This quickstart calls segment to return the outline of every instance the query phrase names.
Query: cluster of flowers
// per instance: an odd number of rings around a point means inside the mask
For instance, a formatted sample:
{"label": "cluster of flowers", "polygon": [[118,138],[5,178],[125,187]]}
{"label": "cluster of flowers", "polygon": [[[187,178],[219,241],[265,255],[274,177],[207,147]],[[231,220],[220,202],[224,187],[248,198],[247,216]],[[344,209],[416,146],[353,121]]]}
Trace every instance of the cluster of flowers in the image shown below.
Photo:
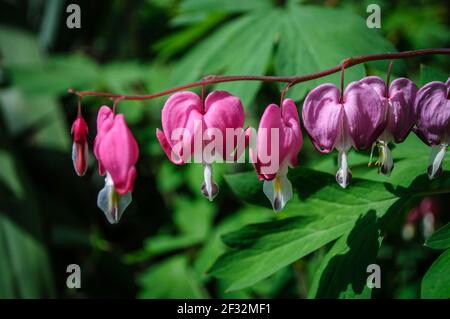
{"label": "cluster of flowers", "polygon": [[[347,187],[351,179],[347,155],[351,147],[361,150],[378,147],[380,159],[377,163],[380,173],[389,175],[393,168],[393,159],[387,143],[401,143],[412,129],[427,145],[433,147],[428,174],[431,179],[442,173],[442,162],[450,140],[450,79],[445,83],[436,81],[427,84],[418,90],[415,84],[406,78],[395,79],[389,86],[379,77],[370,76],[352,83],[342,92],[333,84],[323,84],[312,90],[305,99],[302,112],[304,126],[315,147],[322,153],[330,153],[335,147],[339,153],[336,180],[341,187]],[[303,142],[298,112],[293,100],[285,99],[280,106],[271,103],[262,115],[256,137],[251,128],[243,129],[245,116],[240,99],[224,91],[214,91],[203,100],[194,92],[179,92],[172,95],[166,102],[162,111],[162,130],[156,129],[156,135],[167,156],[174,164],[181,165],[189,162],[194,153],[185,154],[185,150],[195,150],[195,135],[203,134],[211,128],[222,133],[223,145],[232,145],[231,150],[227,146],[215,151],[214,158],[203,158],[204,180],[201,191],[210,201],[216,196],[219,189],[213,178],[211,163],[219,157],[227,161],[238,159],[253,138],[256,143],[256,150],[264,148],[268,152],[277,152],[277,169],[273,171],[265,170],[271,163],[250,148],[250,157],[260,180],[264,180],[263,190],[275,211],[281,210],[292,196],[292,186],[287,177],[288,167],[294,167]],[[138,146],[122,115],[116,115],[108,106],[101,106],[97,120],[97,134],[94,144],[94,154],[98,161],[100,175],[106,175],[104,188],[99,192],[98,205],[104,212],[110,224],[118,222],[124,210],[130,203],[136,171],[135,167],[138,157]],[[88,128],[80,112],[72,127],[74,137],[73,152],[73,164],[78,175],[84,175],[87,167],[88,150],[87,141]],[[242,129],[246,147],[238,147],[238,137],[226,135],[226,129]],[[213,136],[209,136],[197,149],[201,151],[211,146]],[[185,135],[175,134],[180,127],[191,134]]]}

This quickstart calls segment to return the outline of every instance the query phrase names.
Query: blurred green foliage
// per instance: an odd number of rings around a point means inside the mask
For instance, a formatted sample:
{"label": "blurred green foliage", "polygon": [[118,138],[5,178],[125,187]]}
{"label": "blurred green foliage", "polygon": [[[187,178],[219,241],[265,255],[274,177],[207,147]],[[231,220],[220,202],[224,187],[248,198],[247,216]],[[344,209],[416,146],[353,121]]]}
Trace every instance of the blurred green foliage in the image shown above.
{"label": "blurred green foliage", "polygon": [[[215,176],[222,191],[213,203],[206,201],[199,192],[202,179],[201,166],[194,164],[179,167],[170,163],[161,150],[154,133],[160,125],[160,113],[165,97],[149,101],[123,102],[119,106],[139,143],[140,155],[133,202],[118,225],[110,226],[96,205],[96,196],[102,184],[92,154],[87,176],[79,179],[73,171],[70,156],[70,126],[76,114],[77,99],[67,93],[68,88],[140,94],[158,91],[212,74],[294,75],[318,71],[335,65],[348,56],[388,51],[450,46],[449,10],[446,1],[390,1],[198,0],[78,1],[82,14],[82,29],[67,29],[65,1],[0,0],[0,298],[22,297],[29,298],[49,297],[230,298],[331,297],[362,298],[370,296],[361,280],[365,272],[361,265],[376,261],[383,269],[382,289],[373,291],[372,296],[402,298],[448,296],[448,287],[435,288],[435,280],[448,275],[448,249],[434,262],[440,252],[424,246],[420,233],[412,241],[404,242],[400,235],[405,214],[418,200],[412,192],[425,192],[433,187],[424,182],[414,189],[409,186],[426,168],[428,148],[412,136],[396,149],[400,164],[410,162],[386,180],[366,168],[367,153],[351,153],[354,176],[364,178],[351,189],[363,199],[370,187],[371,202],[355,204],[356,198],[340,193],[328,180],[337,159],[333,156],[319,156],[307,140],[299,157],[301,168],[294,173],[300,194],[319,192],[309,199],[293,201],[281,215],[274,215],[268,207],[254,173],[236,173],[253,170],[250,165],[215,165]],[[257,126],[259,116],[267,104],[279,100],[280,86],[252,82],[215,85],[241,97],[246,109],[248,125]],[[450,65],[449,58],[428,57],[394,63],[394,75],[407,75],[421,85],[429,81],[446,79]],[[346,82],[362,78],[367,72],[385,76],[388,61],[353,67],[346,72]],[[90,146],[95,135],[95,115],[99,105],[112,103],[108,99],[86,98],[83,102],[83,111],[90,127]],[[382,30],[372,30],[365,27],[366,5],[377,2],[382,10]],[[288,92],[299,105],[310,88],[326,81],[338,83],[338,74],[299,85]],[[75,263],[82,268],[82,288],[77,290],[66,289],[66,266]],[[389,210],[396,210],[395,218],[380,226],[381,220]],[[334,199],[334,205],[318,202],[321,196]],[[405,192],[386,191],[384,182]],[[448,202],[449,196],[444,194],[435,197],[443,203]],[[442,224],[448,220],[448,208],[441,213]],[[403,205],[390,206],[399,200]]]}

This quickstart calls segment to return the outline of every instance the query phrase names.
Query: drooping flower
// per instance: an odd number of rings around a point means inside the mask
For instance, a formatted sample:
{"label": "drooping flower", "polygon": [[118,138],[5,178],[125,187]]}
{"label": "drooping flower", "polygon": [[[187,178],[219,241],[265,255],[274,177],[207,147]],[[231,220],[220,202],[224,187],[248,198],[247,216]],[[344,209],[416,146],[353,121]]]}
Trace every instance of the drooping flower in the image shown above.
{"label": "drooping flower", "polygon": [[402,230],[402,236],[404,240],[411,240],[414,236],[416,232],[416,225],[415,227],[416,222],[420,219],[421,215],[420,209],[419,206],[414,206],[408,213],[404,224]]}
{"label": "drooping flower", "polygon": [[[289,99],[285,99],[282,104],[281,108],[275,104],[270,104],[265,110],[260,121],[256,139],[256,155],[253,149],[250,149],[250,154],[260,180],[264,180],[263,191],[270,201],[275,212],[281,211],[292,197],[292,183],[287,179],[288,167],[295,167],[297,164],[297,156],[301,149],[303,141],[297,109],[293,100]],[[247,132],[251,132],[249,127]],[[250,137],[250,133],[246,134]]]}
{"label": "drooping flower", "polygon": [[336,174],[336,180],[343,189],[348,186],[352,176],[348,164],[348,151],[352,146],[359,150],[368,149],[386,127],[386,118],[387,108],[375,90],[370,86],[361,82],[353,82],[345,89],[342,102],[340,96],[340,90],[333,84],[323,84],[312,90],[305,99],[302,114],[305,127],[313,143],[318,151],[322,153],[329,153],[335,148],[339,151],[338,164],[339,168]]}
{"label": "drooping flower", "polygon": [[376,146],[378,147],[380,160],[375,164],[379,165],[379,172],[389,176],[394,166],[393,158],[389,148],[388,143],[392,142],[399,143],[403,142],[408,135],[414,125],[415,115],[413,110],[415,97],[417,92],[417,87],[413,82],[406,78],[399,78],[391,82],[388,91],[384,81],[380,78],[376,76],[369,76],[359,81],[369,85],[377,92],[381,99],[387,106],[387,125],[385,129],[381,134],[373,145],[372,150]]}
{"label": "drooping flower", "polygon": [[407,215],[403,228],[402,232],[402,236],[405,240],[409,240],[413,238],[416,232],[416,224],[421,221],[421,226],[424,238],[427,238],[431,236],[435,229],[439,219],[440,211],[440,207],[439,202],[436,198],[428,197],[424,197],[418,205],[412,208]]}
{"label": "drooping flower", "polygon": [[157,129],[156,134],[160,144],[168,157],[174,164],[181,165],[191,161],[201,163],[204,167],[204,181],[201,187],[202,194],[211,201],[218,195],[219,188],[213,177],[212,162],[217,161],[234,161],[241,155],[245,147],[245,143],[240,143],[244,135],[243,127],[245,118],[243,108],[239,98],[224,91],[214,91],[207,96],[203,104],[199,96],[195,93],[186,91],[176,93],[167,100],[162,111],[162,131]]}
{"label": "drooping flower", "polygon": [[423,142],[432,147],[432,152],[430,158],[430,164],[428,168],[428,175],[430,179],[434,178],[442,173],[442,163],[450,141],[450,77],[446,83],[435,81],[431,82],[420,88],[417,93],[414,108],[416,116],[416,127],[412,130],[421,138]]}
{"label": "drooping flower", "polygon": [[89,155],[87,139],[88,131],[88,127],[85,121],[80,112],[79,111],[78,115],[71,128],[71,134],[73,134],[72,159],[75,170],[78,176],[84,176],[87,169],[88,163],[88,159]]}
{"label": "drooping flower", "polygon": [[137,143],[126,123],[123,114],[115,115],[113,111],[107,106],[102,106],[98,112],[97,123],[97,135],[94,142],[94,153],[98,161],[99,167],[99,174],[102,176],[106,175],[104,188],[99,192],[98,196],[97,205],[105,214],[108,221],[112,224],[118,222],[127,206],[131,203],[132,198],[131,194],[133,190],[134,182],[136,175],[135,165],[138,159],[139,152]]}
{"label": "drooping flower", "polygon": [[423,218],[422,221],[423,233],[425,238],[430,237],[434,231],[439,218],[440,212],[440,207],[439,202],[437,199],[430,197],[425,197],[420,204],[420,210]]}

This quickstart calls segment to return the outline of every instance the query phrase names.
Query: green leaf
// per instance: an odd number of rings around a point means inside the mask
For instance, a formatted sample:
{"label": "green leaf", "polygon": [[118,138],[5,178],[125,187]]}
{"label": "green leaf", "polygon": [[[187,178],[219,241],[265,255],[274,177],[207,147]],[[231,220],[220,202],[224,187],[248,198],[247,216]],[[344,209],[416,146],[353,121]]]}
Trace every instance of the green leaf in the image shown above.
{"label": "green leaf", "polygon": [[264,9],[273,6],[272,1],[270,0],[248,0],[244,1],[240,0],[230,0],[219,2],[215,0],[184,0],[180,5],[180,10],[182,13],[189,12],[223,12],[234,13]]}
{"label": "green leaf", "polygon": [[215,26],[220,23],[225,19],[226,15],[218,13],[210,15],[204,19],[203,18],[199,24],[195,24],[170,35],[157,42],[153,47],[157,51],[160,58],[165,59],[169,58],[185,49],[190,45],[192,45],[203,35],[209,30]]}
{"label": "green leaf", "polygon": [[437,69],[421,64],[420,67],[420,82],[421,86],[433,81],[437,81],[446,82],[448,78],[448,74]]}
{"label": "green leaf", "polygon": [[20,158],[15,157],[7,135],[2,124],[3,120],[0,115],[0,166],[3,170],[0,174],[0,219],[0,298],[51,298],[55,295],[53,280],[48,253],[43,239],[40,216],[31,186],[22,167]]}
{"label": "green leaf", "polygon": [[[0,273],[0,298],[31,298],[50,297],[54,296],[53,280],[47,251],[40,240],[35,239],[32,233],[23,230],[24,225],[27,226],[23,221],[17,222],[10,217],[8,212],[2,209],[0,212],[0,258],[1,262]],[[25,218],[27,214],[36,215],[36,210],[24,211],[27,209],[22,207],[22,211],[15,209],[14,214],[20,214],[20,218]]]}
{"label": "green leaf", "polygon": [[165,260],[149,268],[139,276],[138,281],[142,288],[138,295],[139,298],[204,298],[208,297],[204,287],[202,287],[194,273],[188,264],[188,257],[183,255],[178,255]]}
{"label": "green leaf", "polygon": [[157,170],[156,175],[158,187],[163,194],[175,191],[179,187],[183,184],[183,177],[180,171],[177,170],[178,166],[174,165],[170,162],[165,161],[161,165],[159,169]]}
{"label": "green leaf", "polygon": [[[197,80],[207,75],[214,74],[245,74],[264,75],[267,69],[278,29],[279,22],[282,17],[279,10],[259,10],[254,13],[248,14],[229,22],[199,44],[182,59],[176,69],[173,76],[175,84],[179,84]],[[249,105],[261,86],[261,82],[220,83],[214,87],[218,89],[227,90],[240,97],[245,107]]]}
{"label": "green leaf", "polygon": [[187,198],[179,197],[175,203],[175,212],[174,219],[175,223],[181,232],[185,234],[189,234],[202,239],[206,236],[209,231],[211,225],[216,212],[215,206],[213,205],[203,198],[193,201]]}
{"label": "green leaf", "polygon": [[179,4],[179,14],[171,20],[171,25],[176,26],[191,24],[196,23],[201,23],[209,18],[207,17],[218,13],[221,14],[232,14],[258,10],[273,7],[273,2],[270,0],[245,0],[247,1],[235,0],[219,1],[213,0],[185,0]]}
{"label": "green leaf", "polygon": [[27,95],[42,95],[46,96],[66,93],[68,88],[72,87],[78,89],[88,89],[98,78],[98,67],[92,60],[85,56],[81,55],[70,55],[66,56],[57,56],[50,58],[43,63],[32,65],[10,67],[13,84],[21,89]]}
{"label": "green leaf", "polygon": [[445,249],[450,248],[450,223],[447,223],[446,225],[442,227],[437,230],[426,240],[425,245],[428,247],[435,249]]}
{"label": "green leaf", "polygon": [[310,298],[370,298],[372,291],[366,284],[367,271],[367,266],[374,263],[380,246],[382,237],[378,219],[374,212],[370,212],[359,218],[352,229],[335,243],[324,258],[315,274],[308,296]]}
{"label": "green leaf", "polygon": [[[229,278],[232,283],[230,289],[239,289],[250,285],[268,276],[283,267],[312,252],[331,241],[336,239],[352,228],[359,216],[373,210],[378,215],[384,214],[389,206],[397,200],[397,196],[390,192],[386,191],[386,185],[362,180],[357,180],[352,183],[351,191],[342,189],[335,183],[334,176],[301,168],[294,170],[289,177],[292,181],[296,194],[280,217],[285,217],[280,220],[247,226],[240,230],[223,236],[224,242],[233,249],[221,256],[211,269],[211,274],[216,276]],[[262,184],[258,182],[253,172],[228,175],[226,179],[235,194],[248,201],[259,204],[268,202],[262,193]]]}
{"label": "green leaf", "polygon": [[2,64],[6,67],[16,66],[33,65],[43,61],[43,55],[40,49],[38,41],[32,34],[23,31],[15,28],[8,27],[4,25],[0,25],[0,51],[2,58]]}
{"label": "green leaf", "polygon": [[12,136],[22,134],[25,132],[31,134],[30,139],[32,139],[35,146],[60,150],[69,150],[69,135],[70,129],[65,122],[61,108],[54,98],[47,96],[38,96],[32,97],[24,95],[21,91],[13,88],[0,90],[0,105],[4,115],[5,121],[5,125]]}
{"label": "green leaf", "polygon": [[[317,72],[339,64],[344,58],[359,55],[389,51],[396,51],[392,44],[388,41],[375,29],[367,28],[365,20],[350,11],[344,10],[345,9],[290,5],[283,13],[279,44],[275,59],[276,74],[281,75],[298,75]],[[297,100],[301,100],[307,91],[322,83],[330,82],[339,85],[341,75],[337,73],[323,78],[302,83],[290,89],[287,95]],[[345,70],[345,83],[361,79],[365,74],[364,65],[359,65]],[[369,64],[382,70],[387,70],[389,62],[383,61]],[[394,63],[394,73],[402,72],[403,63]]]}
{"label": "green leaf", "polygon": [[264,209],[254,206],[248,206],[236,212],[232,215],[226,218],[213,229],[212,233],[208,235],[208,239],[198,254],[195,261],[194,266],[196,270],[199,274],[204,274],[212,265],[215,261],[226,249],[226,247],[221,240],[221,236],[229,232],[237,230],[244,225],[268,220],[270,215],[264,212]]}
{"label": "green leaf", "polygon": [[450,249],[447,249],[431,266],[425,275],[422,281],[421,292],[421,298],[444,299],[450,298],[450,278],[449,274],[450,264]]}
{"label": "green leaf", "polygon": [[[238,231],[225,235],[223,240],[231,249],[220,257],[210,270],[212,275],[230,280],[230,290],[243,288],[253,284],[300,258],[316,250],[322,246],[338,238],[353,228],[358,219],[369,213],[381,218],[388,212],[390,207],[400,199],[408,199],[418,193],[434,192],[450,186],[450,174],[444,174],[443,178],[435,184],[429,182],[425,174],[418,176],[409,188],[395,187],[389,184],[357,179],[353,181],[347,190],[338,186],[333,175],[318,172],[299,167],[289,172],[289,177],[294,187],[294,197],[279,216],[281,220],[247,226]],[[259,183],[253,172],[228,175],[226,179],[234,193],[243,200],[268,207],[268,202],[262,191],[262,183]],[[399,207],[395,212],[401,212]]]}
{"label": "green leaf", "polygon": [[162,254],[172,252],[177,250],[184,249],[200,244],[205,240],[210,230],[211,225],[216,212],[215,207],[203,199],[204,198],[193,201],[183,197],[178,197],[175,203],[174,221],[178,228],[180,234],[162,234],[147,238],[142,249],[125,255],[124,259],[126,263],[137,263]]}
{"label": "green leaf", "polygon": [[129,264],[133,264],[145,261],[153,257],[163,254],[191,247],[194,245],[201,243],[203,239],[200,237],[192,235],[156,235],[145,240],[144,247],[137,251],[126,254],[123,258],[125,263]]}
{"label": "green leaf", "polygon": [[448,44],[448,40],[450,36],[450,30],[445,19],[445,15],[442,15],[442,9],[446,6],[442,3],[436,2],[435,4],[429,3],[423,3],[417,6],[406,6],[399,3],[396,6],[389,10],[389,14],[383,16],[383,29],[391,37],[401,39],[414,48],[440,47],[444,47]]}

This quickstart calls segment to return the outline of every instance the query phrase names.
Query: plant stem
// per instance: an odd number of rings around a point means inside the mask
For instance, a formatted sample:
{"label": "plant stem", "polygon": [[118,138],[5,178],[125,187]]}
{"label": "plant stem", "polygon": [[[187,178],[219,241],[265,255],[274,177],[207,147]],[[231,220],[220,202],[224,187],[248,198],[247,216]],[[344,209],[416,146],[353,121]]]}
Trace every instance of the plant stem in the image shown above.
{"label": "plant stem", "polygon": [[175,92],[196,87],[219,83],[241,81],[283,82],[290,84],[289,86],[319,78],[342,71],[347,68],[370,61],[403,59],[427,55],[442,54],[450,55],[450,48],[432,48],[428,49],[424,49],[411,51],[407,51],[395,53],[386,53],[372,54],[347,58],[340,64],[331,68],[319,72],[298,76],[266,76],[244,75],[235,76],[233,75],[211,75],[206,77],[202,80],[186,84],[152,94],[144,95],[127,95],[104,92],[84,91],[79,92],[73,89],[69,89],[68,92],[77,95],[81,98],[88,96],[104,97],[111,98],[121,98],[124,100],[148,100],[171,94]]}
{"label": "plant stem", "polygon": [[391,60],[389,66],[386,78],[386,82],[385,95],[386,98],[389,98],[389,94],[390,78],[392,70],[392,65],[393,67],[394,60]]}

